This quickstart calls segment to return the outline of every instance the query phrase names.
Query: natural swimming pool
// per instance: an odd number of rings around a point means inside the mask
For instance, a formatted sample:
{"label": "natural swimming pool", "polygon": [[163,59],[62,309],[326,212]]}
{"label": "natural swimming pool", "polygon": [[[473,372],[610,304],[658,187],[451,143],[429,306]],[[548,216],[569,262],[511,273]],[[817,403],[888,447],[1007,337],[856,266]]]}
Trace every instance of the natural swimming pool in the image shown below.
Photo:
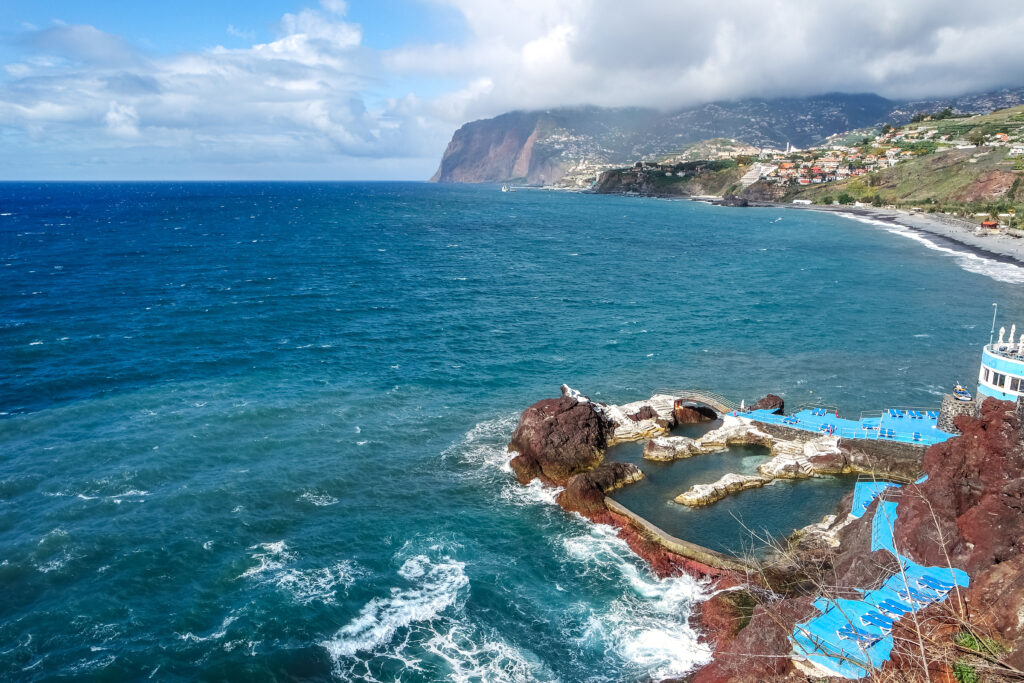
{"label": "natural swimming pool", "polygon": [[[711,483],[728,473],[751,474],[770,456],[769,449],[761,446],[734,446],[724,451],[668,462],[643,460],[643,442],[614,446],[607,454],[609,460],[634,463],[645,473],[644,479],[614,492],[612,498],[670,534],[717,551],[741,555],[760,545],[752,534],[780,538],[833,512],[842,497],[854,489],[855,476],[845,476],[792,480],[777,480],[764,487],[733,494],[709,506],[693,508],[672,502],[674,498],[696,484]],[[719,425],[719,421],[677,428],[672,434],[696,438]]]}

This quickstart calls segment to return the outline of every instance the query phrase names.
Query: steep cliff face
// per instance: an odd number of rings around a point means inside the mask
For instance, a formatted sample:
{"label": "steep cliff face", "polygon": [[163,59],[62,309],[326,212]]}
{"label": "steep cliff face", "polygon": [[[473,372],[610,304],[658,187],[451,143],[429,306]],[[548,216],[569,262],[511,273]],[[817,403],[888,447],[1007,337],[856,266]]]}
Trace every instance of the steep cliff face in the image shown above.
{"label": "steep cliff face", "polygon": [[538,112],[512,112],[492,119],[468,123],[456,131],[431,182],[478,183],[515,181],[531,184],[539,184],[560,178],[565,173],[564,164],[558,159],[553,159],[536,148],[537,141],[545,136],[554,126],[545,114]]}

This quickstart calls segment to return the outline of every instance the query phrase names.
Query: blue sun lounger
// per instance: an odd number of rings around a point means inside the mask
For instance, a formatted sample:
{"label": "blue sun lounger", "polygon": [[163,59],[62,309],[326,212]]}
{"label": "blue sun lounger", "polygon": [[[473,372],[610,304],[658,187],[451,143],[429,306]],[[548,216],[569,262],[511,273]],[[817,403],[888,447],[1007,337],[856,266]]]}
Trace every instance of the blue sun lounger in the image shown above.
{"label": "blue sun lounger", "polygon": [[950,583],[929,575],[925,575],[917,579],[918,584],[934,590],[947,592],[953,588],[954,584]]}
{"label": "blue sun lounger", "polygon": [[900,418],[904,417],[904,413],[902,411],[894,409],[889,409],[888,412],[891,417],[896,418]]}
{"label": "blue sun lounger", "polygon": [[890,599],[886,599],[881,601],[878,605],[879,610],[883,612],[898,618],[906,614],[913,612],[914,608],[904,603]]}
{"label": "blue sun lounger", "polygon": [[933,419],[933,420],[938,418],[939,414],[937,411],[928,411],[927,414],[928,419]]}
{"label": "blue sun lounger", "polygon": [[922,605],[930,604],[935,601],[935,598],[920,590],[910,587],[909,588],[898,590],[897,594],[901,599]]}
{"label": "blue sun lounger", "polygon": [[915,410],[908,410],[907,412],[909,416],[913,419],[923,419],[924,415],[920,412]]}
{"label": "blue sun lounger", "polygon": [[940,599],[944,598],[950,591],[952,586],[946,587],[945,584],[929,581],[923,577],[917,579],[918,588],[921,592],[926,594],[933,593]]}
{"label": "blue sun lounger", "polygon": [[881,636],[856,627],[851,624],[845,624],[836,631],[836,635],[841,639],[846,640],[853,640],[866,645],[870,645],[880,640]]}
{"label": "blue sun lounger", "polygon": [[891,618],[877,611],[872,611],[864,614],[861,618],[862,623],[882,629],[884,631],[891,631],[895,621]]}
{"label": "blue sun lounger", "polygon": [[912,436],[914,441],[921,441],[923,437],[922,436],[920,432],[913,432]]}
{"label": "blue sun lounger", "polygon": [[893,429],[889,428],[890,429],[881,429],[879,433],[880,438],[884,438],[895,439],[895,433]]}

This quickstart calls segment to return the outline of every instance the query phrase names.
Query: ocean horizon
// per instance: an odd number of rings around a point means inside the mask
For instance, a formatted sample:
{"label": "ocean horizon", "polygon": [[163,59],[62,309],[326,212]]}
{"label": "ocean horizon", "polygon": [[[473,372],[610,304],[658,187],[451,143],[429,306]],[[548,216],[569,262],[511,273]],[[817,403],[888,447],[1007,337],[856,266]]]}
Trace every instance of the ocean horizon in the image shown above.
{"label": "ocean horizon", "polygon": [[[893,225],[810,211],[717,207],[697,202],[409,182],[151,182],[0,183],[0,343],[4,367],[0,398],[0,579],[7,595],[0,608],[0,675],[9,680],[94,679],[590,681],[638,681],[684,675],[710,656],[686,618],[708,589],[693,577],[659,578],[610,530],[557,508],[554,489],[516,484],[505,447],[523,409],[567,384],[600,402],[625,403],[666,390],[701,387],[740,401],[777,393],[791,406],[827,405],[851,415],[892,406],[935,407],[957,380],[972,387],[997,301],[1000,327],[1024,320],[1024,268]],[[821,518],[853,484],[837,479],[795,482],[742,493],[728,514],[662,508],[675,534],[739,553],[749,545],[742,523],[780,536]],[[737,450],[696,458],[693,476],[709,476],[760,454]]]}

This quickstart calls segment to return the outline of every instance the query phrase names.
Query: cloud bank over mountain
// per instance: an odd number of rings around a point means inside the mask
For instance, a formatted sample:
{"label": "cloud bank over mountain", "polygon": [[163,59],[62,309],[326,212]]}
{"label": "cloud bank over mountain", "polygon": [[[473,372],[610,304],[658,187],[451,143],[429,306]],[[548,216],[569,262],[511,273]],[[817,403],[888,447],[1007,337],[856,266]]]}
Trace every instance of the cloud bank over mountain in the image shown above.
{"label": "cloud bank over mountain", "polygon": [[428,11],[455,13],[464,28],[457,37],[432,40],[428,31],[414,41],[383,48],[370,47],[366,33],[380,28],[351,22],[349,8],[339,0],[324,0],[318,5],[281,15],[272,40],[257,41],[245,27],[245,5],[239,5],[239,21],[224,27],[225,40],[246,40],[248,46],[167,53],[154,46],[138,47],[132,36],[107,33],[100,24],[29,26],[7,38],[18,59],[5,62],[0,80],[0,140],[23,164],[9,165],[2,177],[424,178],[431,173],[453,130],[464,122],[510,110],[582,105],[680,107],[718,99],[803,95],[833,91],[874,93],[893,98],[944,96],[1021,84],[1024,62],[1024,7],[995,1],[805,3],[721,1],[714,3],[557,1],[425,0]]}

